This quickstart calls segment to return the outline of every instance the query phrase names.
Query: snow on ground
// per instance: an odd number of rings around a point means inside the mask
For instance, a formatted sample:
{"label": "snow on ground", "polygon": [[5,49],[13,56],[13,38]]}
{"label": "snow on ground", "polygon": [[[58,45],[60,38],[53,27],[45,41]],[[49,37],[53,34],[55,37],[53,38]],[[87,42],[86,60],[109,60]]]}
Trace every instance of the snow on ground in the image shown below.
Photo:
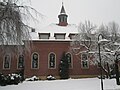
{"label": "snow on ground", "polygon": [[[17,85],[16,85],[0,86],[0,90],[101,90],[100,85],[100,79],[96,78],[88,78],[84,79],[76,79],[60,80],[56,80],[50,81],[46,80],[42,81],[43,80],[39,81],[24,81],[24,82]],[[105,79],[104,82],[104,90],[120,90],[120,84],[119,86],[115,84],[117,83],[116,82],[115,79]]]}

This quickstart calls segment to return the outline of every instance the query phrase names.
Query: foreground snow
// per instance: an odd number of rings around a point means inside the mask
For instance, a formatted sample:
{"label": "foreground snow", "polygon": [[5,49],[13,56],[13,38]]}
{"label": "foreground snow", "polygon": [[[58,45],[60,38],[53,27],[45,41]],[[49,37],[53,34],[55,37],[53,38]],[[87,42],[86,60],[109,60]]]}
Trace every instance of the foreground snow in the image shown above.
{"label": "foreground snow", "polygon": [[[60,80],[46,81],[48,80],[42,81],[26,81],[17,85],[16,85],[0,86],[0,90],[101,90],[100,87],[100,79],[96,78],[88,78],[84,79],[72,79],[64,80]],[[120,86],[116,85],[116,83],[114,79],[105,79],[104,82],[104,90],[120,90]]]}

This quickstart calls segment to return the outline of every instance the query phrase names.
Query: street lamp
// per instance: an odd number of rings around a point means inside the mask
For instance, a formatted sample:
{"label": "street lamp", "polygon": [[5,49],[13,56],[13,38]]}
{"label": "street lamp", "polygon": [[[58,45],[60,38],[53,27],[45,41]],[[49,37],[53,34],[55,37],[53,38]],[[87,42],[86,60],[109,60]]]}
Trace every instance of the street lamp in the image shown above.
{"label": "street lamp", "polygon": [[[101,53],[100,48],[101,43],[105,43],[110,41],[106,39],[103,39],[103,36],[104,35],[100,34],[98,36],[98,51],[100,52],[98,52],[100,64],[100,68],[101,82],[101,90],[103,90],[103,80],[102,75],[103,77],[102,66],[101,55],[100,51]],[[117,85],[120,85],[119,75],[119,71],[118,62],[120,59],[120,53],[115,52],[117,53],[114,54],[115,58],[115,62],[114,60],[115,64],[115,68],[116,80]],[[100,35],[102,38],[102,39],[100,39]]]}
{"label": "street lamp", "polygon": [[117,85],[120,85],[119,74],[118,61],[120,58],[120,54],[115,53],[115,58],[116,56],[115,61],[115,69],[116,77],[116,81]]}
{"label": "street lamp", "polygon": [[101,90],[103,90],[103,82],[102,75],[103,77],[102,73],[102,69],[101,60],[100,47],[100,39],[99,41],[100,36],[103,37],[102,33],[101,35],[100,33],[98,36],[98,49],[99,53],[98,51],[99,56],[100,66],[100,73],[101,85]]}

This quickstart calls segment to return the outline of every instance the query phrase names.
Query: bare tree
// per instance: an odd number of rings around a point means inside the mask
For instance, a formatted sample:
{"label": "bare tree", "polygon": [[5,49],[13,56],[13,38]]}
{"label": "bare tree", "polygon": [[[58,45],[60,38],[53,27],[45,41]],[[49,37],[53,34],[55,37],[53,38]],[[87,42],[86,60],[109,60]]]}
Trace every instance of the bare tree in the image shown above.
{"label": "bare tree", "polygon": [[[115,56],[117,51],[117,54],[120,50],[120,40],[119,29],[119,25],[114,22],[112,22],[108,25],[104,25],[102,24],[99,28],[98,30],[94,25],[93,25],[89,23],[90,24],[80,24],[79,27],[79,34],[75,36],[75,38],[71,44],[71,50],[74,54],[79,56],[80,54],[85,52],[88,53],[89,56],[91,53],[94,58],[90,60],[90,63],[96,65],[98,65],[100,62],[98,52],[98,43],[100,43],[101,41],[100,49],[101,53],[100,51],[102,62],[101,61],[102,67],[102,69],[108,74],[113,71],[116,58]],[[99,36],[100,40],[99,42],[98,39],[99,34],[103,34],[102,35],[100,38]],[[103,41],[103,43],[101,42]]]}
{"label": "bare tree", "polygon": [[[28,25],[27,24],[26,22],[27,20],[32,18],[33,20],[37,19],[33,16],[32,17],[31,11],[33,11],[38,14],[38,12],[34,9],[28,6],[24,6],[20,5],[19,6],[20,0],[1,0],[0,3],[0,43],[1,47],[5,50],[9,50],[6,47],[6,46],[11,45],[18,45],[18,50],[19,50],[23,49],[21,47],[22,44],[23,46],[23,40],[29,40],[30,38],[29,33],[29,29],[30,29],[32,28]],[[27,48],[29,47],[29,44],[26,45],[28,45]],[[10,48],[9,49],[10,51]]]}
{"label": "bare tree", "polygon": [[97,26],[92,24],[90,21],[85,21],[85,23],[80,23],[78,27],[78,29],[79,33],[74,37],[73,42],[71,42],[71,51],[75,54],[79,56],[79,54],[82,54],[80,53],[87,51],[85,52],[90,51],[91,47],[92,47],[92,43],[95,43],[91,40],[96,38],[92,37],[96,34],[92,33],[96,31],[95,30]]}

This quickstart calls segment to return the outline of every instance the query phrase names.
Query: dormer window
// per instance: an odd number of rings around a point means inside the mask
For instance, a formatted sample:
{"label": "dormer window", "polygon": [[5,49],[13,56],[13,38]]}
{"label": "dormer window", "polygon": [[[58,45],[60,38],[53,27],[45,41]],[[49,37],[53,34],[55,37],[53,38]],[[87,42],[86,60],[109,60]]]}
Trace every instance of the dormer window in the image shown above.
{"label": "dormer window", "polygon": [[66,33],[55,33],[54,35],[55,39],[65,39],[65,37]]}
{"label": "dormer window", "polygon": [[70,33],[68,37],[71,39],[75,39],[74,38],[76,34],[74,34]]}
{"label": "dormer window", "polygon": [[39,33],[39,39],[49,39],[50,35],[50,33]]}

